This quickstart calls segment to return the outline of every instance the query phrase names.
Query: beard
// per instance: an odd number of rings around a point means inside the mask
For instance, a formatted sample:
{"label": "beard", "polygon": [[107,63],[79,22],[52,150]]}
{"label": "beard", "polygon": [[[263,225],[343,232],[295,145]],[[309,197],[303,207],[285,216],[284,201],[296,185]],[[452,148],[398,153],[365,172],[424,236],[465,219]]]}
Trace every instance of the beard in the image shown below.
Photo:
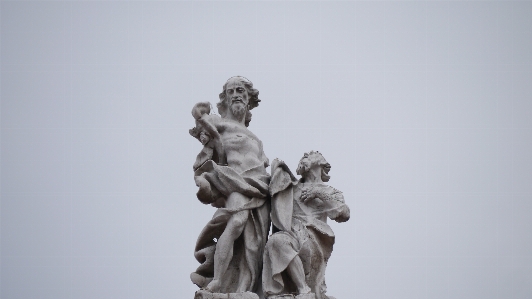
{"label": "beard", "polygon": [[247,110],[245,106],[243,105],[237,104],[233,104],[235,105],[231,105],[231,111],[233,115],[237,120],[242,121],[244,118],[246,114]]}

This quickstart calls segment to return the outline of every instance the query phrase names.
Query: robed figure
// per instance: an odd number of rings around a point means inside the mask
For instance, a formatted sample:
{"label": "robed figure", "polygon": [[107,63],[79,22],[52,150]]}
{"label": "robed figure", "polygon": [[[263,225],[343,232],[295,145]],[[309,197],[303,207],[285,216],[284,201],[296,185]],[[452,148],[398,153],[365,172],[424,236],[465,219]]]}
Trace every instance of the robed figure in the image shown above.
{"label": "robed figure", "polygon": [[331,254],[335,240],[335,236],[331,228],[327,223],[327,217],[340,223],[348,220],[350,216],[350,211],[340,191],[326,184],[329,179],[330,165],[319,152],[314,151],[304,155],[300,161],[296,172],[302,176],[298,181],[293,175],[284,162],[276,159],[272,163],[270,191],[271,195],[271,217],[274,233],[267,242],[264,255],[263,280],[263,291],[267,298],[285,298],[291,294],[295,294],[297,299],[333,299],[326,295],[325,273],[327,262]]}
{"label": "robed figure", "polygon": [[260,292],[263,250],[266,242],[270,224],[269,215],[270,210],[269,189],[270,176],[265,169],[270,165],[268,159],[264,153],[262,142],[247,127],[251,118],[250,110],[259,105],[258,92],[248,79],[239,76],[230,78],[225,84],[219,96],[220,101],[217,105],[219,115],[211,114],[209,102],[197,103],[192,110],[192,114],[196,121],[196,125],[189,133],[198,139],[204,146],[193,166],[195,183],[198,187],[197,197],[203,204],[210,204],[218,209],[201,232],[197,240],[194,254],[200,265],[191,275],[191,281],[207,292],[218,293]]}

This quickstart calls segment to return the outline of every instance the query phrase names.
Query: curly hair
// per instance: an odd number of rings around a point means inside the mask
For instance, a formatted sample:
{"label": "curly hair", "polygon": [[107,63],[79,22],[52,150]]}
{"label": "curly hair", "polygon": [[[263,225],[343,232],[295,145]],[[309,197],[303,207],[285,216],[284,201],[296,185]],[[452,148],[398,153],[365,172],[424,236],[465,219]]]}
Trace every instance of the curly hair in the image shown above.
{"label": "curly hair", "polygon": [[[331,168],[331,166],[326,160],[320,152],[316,151],[310,151],[309,153],[305,153],[303,157],[301,158],[296,171],[297,174],[303,176],[310,170],[311,166],[316,165],[320,165],[322,168],[321,174],[321,178],[323,182],[328,182],[330,179],[330,175],[328,175]],[[308,159],[310,165],[303,160]],[[304,178],[301,179],[304,181]]]}
{"label": "curly hair", "polygon": [[227,105],[225,105],[226,95],[226,91],[227,85],[230,80],[234,78],[238,79],[246,88],[249,96],[249,101],[245,118],[245,125],[248,126],[251,119],[252,114],[251,114],[250,110],[258,106],[261,101],[258,97],[259,93],[257,89],[253,88],[253,83],[245,77],[241,76],[234,76],[229,78],[223,86],[223,91],[219,95],[220,100],[217,104],[218,113],[223,117],[226,115],[227,109]]}

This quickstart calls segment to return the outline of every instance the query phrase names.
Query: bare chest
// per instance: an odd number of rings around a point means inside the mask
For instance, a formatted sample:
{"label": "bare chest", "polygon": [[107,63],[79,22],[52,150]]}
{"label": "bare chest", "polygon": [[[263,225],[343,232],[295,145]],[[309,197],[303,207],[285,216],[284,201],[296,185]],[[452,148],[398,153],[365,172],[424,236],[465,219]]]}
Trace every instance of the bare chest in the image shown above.
{"label": "bare chest", "polygon": [[227,152],[235,151],[245,153],[254,153],[258,155],[260,152],[260,142],[256,136],[247,129],[247,128],[229,124],[230,125],[226,125],[221,135],[223,144],[226,151]]}

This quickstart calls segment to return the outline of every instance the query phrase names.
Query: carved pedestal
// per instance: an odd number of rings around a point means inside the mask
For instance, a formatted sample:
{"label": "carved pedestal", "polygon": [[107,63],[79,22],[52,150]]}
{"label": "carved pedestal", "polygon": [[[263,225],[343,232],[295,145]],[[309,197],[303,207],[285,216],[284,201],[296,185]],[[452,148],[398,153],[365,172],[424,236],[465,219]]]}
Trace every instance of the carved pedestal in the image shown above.
{"label": "carved pedestal", "polygon": [[[269,161],[264,152],[262,142],[247,128],[251,119],[250,110],[259,105],[258,91],[248,79],[240,76],[230,78],[224,85],[217,104],[219,114],[211,114],[211,104],[207,102],[197,103],[191,111],[196,125],[188,132],[204,145],[193,166],[195,183],[199,189],[196,195],[202,204],[210,204],[218,209],[198,237],[193,255],[200,264],[191,275],[191,281],[199,287],[223,292],[249,291],[256,290],[259,283],[263,283],[258,295],[252,292],[232,293],[214,293],[203,290],[196,291],[195,299],[264,299],[264,294],[284,294],[270,296],[265,299],[335,299],[324,294],[325,286],[324,273],[335,242],[335,236],[325,217],[340,223],[350,219],[350,211],[345,202],[342,192],[328,185],[330,166],[321,153],[313,151],[304,154],[297,168],[298,180],[283,160],[276,159],[272,161],[271,174],[266,171]],[[268,237],[271,225],[279,230]]]}
{"label": "carved pedestal", "polygon": [[203,290],[198,290],[195,294],[195,295],[194,299],[259,299],[258,295],[254,293],[250,292],[238,293],[213,293]]}
{"label": "carved pedestal", "polygon": [[[289,294],[279,295],[268,297],[268,299],[315,299],[315,294],[313,293],[309,293],[307,294],[293,295]],[[332,299],[334,299],[333,297]]]}

